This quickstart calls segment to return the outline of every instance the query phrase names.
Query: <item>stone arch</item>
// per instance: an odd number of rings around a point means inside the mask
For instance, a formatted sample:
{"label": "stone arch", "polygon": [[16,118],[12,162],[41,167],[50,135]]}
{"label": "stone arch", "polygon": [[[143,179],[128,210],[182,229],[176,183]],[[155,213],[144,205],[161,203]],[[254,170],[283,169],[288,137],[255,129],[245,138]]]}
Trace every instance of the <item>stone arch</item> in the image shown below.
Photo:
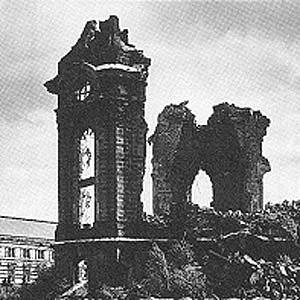
{"label": "stone arch", "polygon": [[[199,163],[198,168],[204,171],[209,177],[212,183],[213,200],[212,205],[218,210],[241,209],[241,200],[239,199],[242,192],[243,181],[246,175],[247,161],[243,155],[243,152],[239,144],[238,137],[232,125],[224,120],[218,120],[217,126],[213,126],[209,120],[207,125],[197,127],[197,137],[194,144],[194,150],[197,154]],[[216,200],[219,205],[215,206]]]}
{"label": "stone arch", "polygon": [[80,258],[77,260],[77,264],[75,266],[75,272],[74,276],[75,280],[76,283],[80,283],[87,282],[88,280],[88,267],[87,260],[84,258]]}
{"label": "stone arch", "polygon": [[187,200],[202,207],[209,207],[211,204],[213,200],[213,190],[211,178],[209,176],[204,170],[200,169],[195,177],[192,185],[187,192],[188,193],[187,198]]}
{"label": "stone arch", "polygon": [[183,211],[186,203],[188,194],[195,178],[200,169],[206,172],[211,179],[213,192],[213,205],[216,210],[225,211],[229,209],[247,211],[262,209],[263,203],[262,196],[262,175],[271,170],[267,159],[262,156],[262,141],[270,121],[258,111],[254,111],[249,108],[241,108],[225,103],[215,106],[214,111],[206,125],[196,126],[194,116],[188,108],[183,103],[178,105],[168,105],[158,117],[158,123],[154,135],[149,139],[153,144],[153,204],[155,214],[173,214],[175,219],[180,222],[184,215]]}

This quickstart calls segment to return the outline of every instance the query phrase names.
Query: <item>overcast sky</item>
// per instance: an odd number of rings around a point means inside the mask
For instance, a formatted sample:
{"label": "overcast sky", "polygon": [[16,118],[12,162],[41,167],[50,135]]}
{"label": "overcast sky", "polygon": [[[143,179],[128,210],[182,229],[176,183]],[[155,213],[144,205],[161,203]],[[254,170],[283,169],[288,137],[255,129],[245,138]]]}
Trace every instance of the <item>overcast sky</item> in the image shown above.
{"label": "overcast sky", "polygon": [[[1,109],[0,118],[0,187],[1,191],[0,214],[52,220],[57,219],[57,137],[55,115],[53,111],[56,107],[56,97],[46,92],[43,83],[56,75],[58,61],[75,44],[87,20],[105,20],[111,15],[119,15],[121,29],[128,28],[130,41],[152,59],[147,91],[146,116],[151,135],[155,127],[157,115],[165,105],[189,100],[189,107],[197,117],[198,124],[205,124],[212,111],[212,106],[225,101],[243,107],[249,107],[260,111],[272,120],[263,144],[263,153],[269,160],[273,170],[264,177],[265,202],[279,202],[285,199],[300,199],[300,1],[280,1],[192,2],[92,1],[38,1],[28,0],[24,1],[0,0],[0,63],[1,67],[0,84]],[[211,195],[211,186],[207,175],[198,176],[193,189],[198,203],[207,204]],[[149,147],[143,200],[147,211],[151,210],[150,149]]]}

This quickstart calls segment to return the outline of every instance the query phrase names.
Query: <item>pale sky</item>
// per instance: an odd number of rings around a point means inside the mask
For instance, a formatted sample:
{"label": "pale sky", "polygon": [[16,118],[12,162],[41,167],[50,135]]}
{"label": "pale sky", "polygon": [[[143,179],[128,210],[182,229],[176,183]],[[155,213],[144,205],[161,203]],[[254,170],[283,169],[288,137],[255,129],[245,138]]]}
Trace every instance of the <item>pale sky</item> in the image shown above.
{"label": "pale sky", "polygon": [[[147,89],[146,120],[149,126],[149,136],[154,132],[157,116],[165,105],[190,100],[188,106],[197,117],[198,124],[205,124],[212,111],[212,106],[226,101],[242,107],[249,107],[258,110],[272,120],[263,144],[263,155],[270,160],[272,171],[264,176],[264,201],[278,202],[300,198],[300,1],[267,1],[263,2],[229,1],[183,1],[179,2],[169,1],[152,2],[134,1],[66,1],[0,0],[0,63],[1,67],[0,84],[1,93],[0,136],[0,162],[2,169],[0,176],[1,199],[0,204],[0,214],[49,220],[57,220],[57,135],[54,109],[57,103],[56,96],[47,93],[42,84],[56,75],[58,62],[76,42],[87,20],[105,20],[111,15],[118,15],[122,29],[128,28],[130,42],[152,59]],[[193,189],[197,203],[208,205],[211,195],[209,178],[205,175],[198,177]],[[151,147],[147,148],[147,171],[142,198],[147,211],[151,211]]]}

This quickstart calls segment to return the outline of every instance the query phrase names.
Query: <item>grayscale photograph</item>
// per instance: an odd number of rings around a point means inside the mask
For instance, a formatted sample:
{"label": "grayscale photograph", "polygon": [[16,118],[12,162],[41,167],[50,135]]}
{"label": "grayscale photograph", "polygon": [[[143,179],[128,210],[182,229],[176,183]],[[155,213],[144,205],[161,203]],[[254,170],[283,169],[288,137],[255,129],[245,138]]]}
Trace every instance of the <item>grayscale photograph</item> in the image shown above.
{"label": "grayscale photograph", "polygon": [[0,113],[0,187],[2,194],[0,205],[0,300],[184,300],[262,299],[281,300],[300,300],[300,1],[202,0],[195,1],[99,0],[0,0],[0,83],[1,96]]}

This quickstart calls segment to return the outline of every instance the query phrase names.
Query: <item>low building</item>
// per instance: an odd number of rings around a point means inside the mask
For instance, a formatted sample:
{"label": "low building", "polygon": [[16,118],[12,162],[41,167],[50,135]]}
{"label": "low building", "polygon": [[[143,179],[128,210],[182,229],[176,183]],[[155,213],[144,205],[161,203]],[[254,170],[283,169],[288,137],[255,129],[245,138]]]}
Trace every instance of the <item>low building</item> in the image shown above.
{"label": "low building", "polygon": [[55,229],[57,224],[53,222],[4,216],[0,216],[0,282],[2,285],[9,284],[19,285],[26,282],[27,283],[34,281],[37,277],[39,269],[44,266],[51,266],[54,262],[54,250],[50,247],[54,241]]}

